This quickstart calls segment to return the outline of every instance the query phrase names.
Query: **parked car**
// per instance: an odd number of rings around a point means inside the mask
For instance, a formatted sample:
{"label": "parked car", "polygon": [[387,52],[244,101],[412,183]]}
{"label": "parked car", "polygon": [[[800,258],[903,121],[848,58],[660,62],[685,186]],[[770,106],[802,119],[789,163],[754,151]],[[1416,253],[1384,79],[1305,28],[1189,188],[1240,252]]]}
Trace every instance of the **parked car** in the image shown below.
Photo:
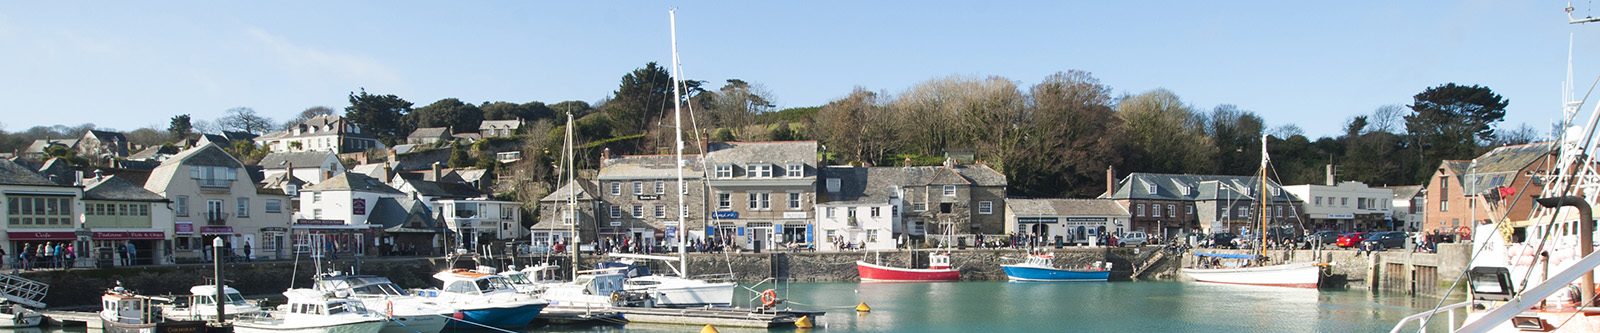
{"label": "parked car", "polygon": [[1144,245],[1149,241],[1148,236],[1145,232],[1139,231],[1133,231],[1125,234],[1119,239],[1120,243],[1119,246],[1130,246],[1135,247]]}
{"label": "parked car", "polygon": [[1342,234],[1337,238],[1335,243],[1338,247],[1349,248],[1358,246],[1362,240],[1364,240],[1368,233],[1364,232],[1352,232],[1348,233]]}
{"label": "parked car", "polygon": [[1363,246],[1374,251],[1379,251],[1391,248],[1399,248],[1403,247],[1407,241],[1408,237],[1405,232],[1397,231],[1383,232],[1373,233],[1368,236],[1362,242]]}
{"label": "parked car", "polygon": [[1318,231],[1305,237],[1304,241],[1309,245],[1314,246],[1318,244],[1336,244],[1339,234],[1337,231],[1323,230],[1325,231]]}

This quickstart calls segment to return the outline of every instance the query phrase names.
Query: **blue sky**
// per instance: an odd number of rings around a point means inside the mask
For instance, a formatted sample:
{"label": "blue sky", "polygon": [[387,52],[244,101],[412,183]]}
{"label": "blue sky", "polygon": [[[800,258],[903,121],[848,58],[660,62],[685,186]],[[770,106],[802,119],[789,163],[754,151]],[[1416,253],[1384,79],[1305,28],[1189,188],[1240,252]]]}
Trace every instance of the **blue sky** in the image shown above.
{"label": "blue sky", "polygon": [[621,75],[649,61],[669,62],[667,8],[679,7],[679,43],[687,77],[715,83],[734,77],[766,86],[780,107],[821,105],[859,86],[896,94],[924,80],[950,75],[1004,76],[1025,87],[1056,71],[1088,70],[1121,94],[1166,87],[1202,110],[1225,102],[1259,113],[1273,126],[1292,122],[1316,136],[1335,134],[1346,119],[1387,104],[1403,104],[1423,88],[1447,82],[1488,85],[1511,101],[1505,127],[1527,122],[1543,130],[1558,114],[1569,32],[1578,32],[1576,71],[1582,89],[1593,79],[1600,54],[1600,25],[1566,25],[1561,3],[1551,1],[1375,2],[1297,3],[1267,2],[1000,2],[860,1],[700,2],[587,1],[572,3],[513,1],[423,2],[406,1],[258,2],[166,1],[158,2],[0,2],[0,121],[9,132],[37,125],[91,123],[124,130],[153,125],[164,128],[169,116],[186,113],[212,120],[231,107],[247,106],[280,121],[310,106],[344,107],[346,94],[357,89],[400,96],[421,106],[451,96],[470,102],[598,100],[615,89]]}

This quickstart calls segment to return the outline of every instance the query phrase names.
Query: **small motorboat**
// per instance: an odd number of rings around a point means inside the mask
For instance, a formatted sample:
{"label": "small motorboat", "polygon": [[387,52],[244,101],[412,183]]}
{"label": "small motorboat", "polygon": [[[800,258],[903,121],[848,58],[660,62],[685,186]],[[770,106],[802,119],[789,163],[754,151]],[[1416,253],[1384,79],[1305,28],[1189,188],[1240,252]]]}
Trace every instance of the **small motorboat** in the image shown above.
{"label": "small motorboat", "polygon": [[625,305],[627,294],[624,288],[624,282],[627,278],[620,268],[611,268],[588,271],[581,271],[574,281],[548,285],[543,294],[544,299],[550,302],[551,306],[556,306],[572,308],[601,309]]}
{"label": "small motorboat", "polygon": [[311,289],[292,289],[284,292],[288,302],[278,307],[275,311],[264,312],[257,315],[238,317],[233,323],[235,332],[242,333],[378,333],[385,325],[385,317],[368,311],[361,302],[348,299],[331,297],[323,292]]}
{"label": "small motorboat", "polygon": [[0,328],[16,328],[35,327],[41,324],[43,317],[38,311],[16,303],[0,301]]}
{"label": "small motorboat", "polygon": [[856,262],[861,281],[887,281],[920,282],[960,281],[960,270],[951,266],[950,261],[950,254],[946,252],[929,254],[929,267],[925,269],[906,268],[894,267],[860,261]]}
{"label": "small motorboat", "polygon": [[1107,281],[1110,273],[1110,264],[1106,263],[1102,265],[1092,265],[1084,269],[1072,269],[1056,268],[1053,263],[1055,257],[1051,254],[1044,253],[1040,254],[1029,254],[1022,263],[1003,265],[1001,266],[1010,281],[1041,281],[1045,282],[1084,281]]}
{"label": "small motorboat", "polygon": [[420,290],[418,294],[454,310],[453,319],[445,327],[454,328],[480,328],[484,326],[502,329],[518,329],[528,326],[548,304],[546,301],[520,292],[503,276],[462,269],[452,269],[435,274],[434,277],[442,282],[442,289]]}
{"label": "small motorboat", "polygon": [[102,298],[102,310],[98,313],[102,321],[103,331],[109,333],[203,333],[208,331],[207,322],[198,320],[175,320],[166,318],[161,315],[161,308],[155,305],[162,303],[171,303],[171,299],[138,295],[119,286],[105,292]]}
{"label": "small motorboat", "polygon": [[380,333],[436,333],[442,331],[454,313],[452,309],[436,302],[432,299],[415,296],[385,277],[370,275],[323,274],[317,279],[316,290],[331,293],[336,297],[342,297],[360,302],[372,311],[381,311],[388,319]]}

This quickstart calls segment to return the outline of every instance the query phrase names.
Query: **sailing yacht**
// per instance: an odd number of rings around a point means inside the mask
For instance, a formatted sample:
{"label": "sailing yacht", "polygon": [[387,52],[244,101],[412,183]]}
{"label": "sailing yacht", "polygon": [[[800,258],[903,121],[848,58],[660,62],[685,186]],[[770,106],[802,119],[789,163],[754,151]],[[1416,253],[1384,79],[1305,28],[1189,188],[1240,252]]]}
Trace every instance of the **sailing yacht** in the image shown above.
{"label": "sailing yacht", "polygon": [[[732,306],[734,291],[737,286],[735,282],[713,282],[701,279],[690,278],[687,269],[687,245],[684,240],[686,233],[686,214],[679,213],[677,221],[668,223],[668,227],[677,230],[674,240],[679,253],[677,257],[646,255],[616,254],[612,256],[621,258],[664,261],[671,268],[675,275],[670,276],[656,275],[628,278],[624,287],[627,291],[647,293],[653,297],[656,306],[673,307],[708,306]],[[687,189],[683,171],[686,161],[683,155],[684,144],[682,132],[682,88],[681,65],[677,51],[676,34],[676,16],[675,11],[669,11],[671,28],[673,92],[674,96],[674,148],[678,189],[677,212],[682,212],[687,208],[685,204]]]}
{"label": "sailing yacht", "polygon": [[[1317,288],[1322,269],[1317,263],[1309,262],[1271,264],[1264,255],[1267,232],[1258,232],[1262,238],[1250,254],[1204,253],[1195,253],[1199,258],[1199,267],[1181,269],[1182,274],[1190,279],[1200,282],[1243,285],[1304,288]],[[1266,137],[1262,136],[1262,156],[1259,172],[1259,187],[1256,192],[1256,216],[1259,221],[1259,231],[1269,230],[1268,223],[1270,219],[1266,213],[1270,204],[1269,173],[1270,162],[1266,145]]]}

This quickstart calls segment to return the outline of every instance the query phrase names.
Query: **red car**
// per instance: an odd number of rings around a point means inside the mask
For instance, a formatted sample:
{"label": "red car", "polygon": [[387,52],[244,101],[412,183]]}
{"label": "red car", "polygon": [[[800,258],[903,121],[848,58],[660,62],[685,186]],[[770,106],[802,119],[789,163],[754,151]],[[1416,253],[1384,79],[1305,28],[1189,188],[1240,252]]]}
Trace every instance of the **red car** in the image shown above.
{"label": "red car", "polygon": [[1367,232],[1353,232],[1339,235],[1336,240],[1335,244],[1339,247],[1345,248],[1356,247],[1365,239]]}

